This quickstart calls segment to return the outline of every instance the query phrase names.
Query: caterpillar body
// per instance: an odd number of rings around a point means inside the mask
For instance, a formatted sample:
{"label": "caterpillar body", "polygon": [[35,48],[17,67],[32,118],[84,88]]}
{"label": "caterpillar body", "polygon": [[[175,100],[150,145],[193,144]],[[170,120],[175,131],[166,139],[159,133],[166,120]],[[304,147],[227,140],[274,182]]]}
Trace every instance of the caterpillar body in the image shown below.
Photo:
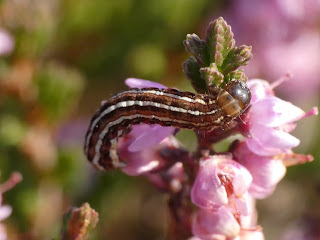
{"label": "caterpillar body", "polygon": [[152,124],[159,124],[163,126],[170,126],[174,127],[209,131],[217,127],[224,127],[241,114],[246,109],[250,102],[251,96],[250,91],[244,83],[239,81],[230,81],[223,89],[219,88],[212,88],[208,94],[196,94],[189,92],[183,92],[173,89],[160,89],[154,88],[132,89],[115,95],[101,105],[95,114],[92,119],[86,135],[84,150],[89,161],[97,168],[103,170],[107,170],[120,167],[126,165],[118,157],[116,149],[118,138],[126,134],[130,129],[130,125],[143,123]]}

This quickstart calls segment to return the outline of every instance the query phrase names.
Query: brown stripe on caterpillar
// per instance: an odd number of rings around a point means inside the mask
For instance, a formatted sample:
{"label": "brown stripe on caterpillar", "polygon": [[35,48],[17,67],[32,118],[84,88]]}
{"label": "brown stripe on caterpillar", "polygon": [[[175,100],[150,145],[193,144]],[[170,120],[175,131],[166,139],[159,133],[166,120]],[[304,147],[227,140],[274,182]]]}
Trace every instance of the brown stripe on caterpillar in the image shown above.
{"label": "brown stripe on caterpillar", "polygon": [[236,81],[232,81],[223,89],[212,89],[209,94],[196,94],[188,92],[183,92],[173,89],[157,89],[153,88],[143,89],[132,89],[128,91],[117,94],[101,106],[92,119],[86,136],[85,145],[85,152],[90,162],[99,169],[108,169],[120,167],[124,165],[118,158],[116,150],[117,139],[126,133],[131,125],[140,123],[155,124],[159,124],[163,126],[171,126],[179,128],[186,128],[200,130],[211,130],[218,126],[224,127],[233,119],[240,115],[249,104],[251,96],[249,90],[244,83]]}

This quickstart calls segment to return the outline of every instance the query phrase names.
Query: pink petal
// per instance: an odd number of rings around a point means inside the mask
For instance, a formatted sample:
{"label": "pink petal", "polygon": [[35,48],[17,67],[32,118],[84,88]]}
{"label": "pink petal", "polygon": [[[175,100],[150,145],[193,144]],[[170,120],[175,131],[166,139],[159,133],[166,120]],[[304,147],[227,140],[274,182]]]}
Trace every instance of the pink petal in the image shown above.
{"label": "pink petal", "polygon": [[159,83],[147,80],[140,79],[134,78],[129,78],[125,80],[125,84],[131,88],[153,88],[166,89],[167,87]]}
{"label": "pink petal", "polygon": [[249,170],[253,178],[253,180],[249,191],[252,196],[259,199],[264,198],[270,195],[278,183],[284,176],[286,172],[286,168],[281,160],[275,159],[272,157],[264,156],[260,156],[250,151],[249,145],[244,142],[239,145],[234,152],[234,157],[243,165]]}
{"label": "pink petal", "polygon": [[0,29],[0,55],[6,55],[10,54],[13,50],[14,46],[14,40],[12,36],[9,33],[2,29]]}
{"label": "pink petal", "polygon": [[304,111],[289,102],[284,101],[276,97],[269,97],[261,100],[253,104],[252,105],[250,111],[250,117],[249,124],[260,124],[271,127],[276,127],[299,120],[305,115]]}
{"label": "pink petal", "polygon": [[242,215],[240,216],[247,216],[251,215],[253,210],[252,206],[252,202],[254,201],[252,197],[247,192],[240,197],[242,198],[233,198],[233,201],[229,203],[229,207],[230,209],[234,208],[234,204],[236,206],[236,210]]}
{"label": "pink petal", "polygon": [[250,130],[251,138],[246,138],[246,141],[250,150],[254,152],[259,155],[273,155],[278,154],[283,152],[287,152],[300,144],[300,140],[289,134],[285,132],[279,131],[272,128],[257,124],[253,126],[252,125]]}
{"label": "pink petal", "polygon": [[228,199],[227,194],[225,188],[221,183],[219,178],[217,176],[218,170],[215,164],[210,160],[206,160],[202,166],[201,166],[191,191],[191,199],[193,203],[200,207],[205,208],[213,208],[218,206],[228,204]]}
{"label": "pink petal", "polygon": [[232,182],[234,193],[236,197],[240,197],[247,192],[252,181],[252,177],[249,171],[243,166],[232,160],[233,161],[229,164],[232,164],[232,168],[231,168],[234,173],[233,174],[233,180]]}
{"label": "pink petal", "polygon": [[[205,208],[213,208],[222,205],[228,204],[227,188],[226,184],[232,184],[233,193],[231,192],[236,198],[241,196],[248,191],[250,185],[252,181],[252,177],[248,170],[235,161],[231,160],[229,156],[211,156],[202,162],[201,163],[200,168],[194,184],[191,191],[191,199],[193,203],[200,207]],[[222,176],[226,177],[226,182],[224,183],[221,179]]]}
{"label": "pink petal", "polygon": [[134,136],[129,133],[129,134],[119,139],[118,146],[118,152],[119,156],[127,165],[121,169],[124,172],[129,175],[136,176],[136,175],[145,174],[157,168],[164,167],[167,163],[168,160],[162,157],[163,156],[159,153],[164,149],[168,148],[173,149],[181,147],[179,143],[174,137],[168,137],[158,144],[151,147],[146,148],[140,151],[134,152],[129,151],[128,147],[131,143],[131,142],[135,140]]}
{"label": "pink petal", "polygon": [[119,139],[117,151],[118,151],[119,157],[125,161],[127,165],[122,169],[126,174],[134,176],[139,175],[152,170],[155,168],[160,166],[165,161],[157,153],[160,146],[156,145],[153,147],[146,148],[145,151],[138,151],[133,153],[128,150],[128,146],[135,140],[135,135],[130,133],[123,137]]}
{"label": "pink petal", "polygon": [[251,92],[251,104],[253,104],[259,100],[263,99],[269,96],[273,96],[274,94],[273,90],[271,86],[267,81],[260,79],[252,79],[248,81],[247,84]]}
{"label": "pink petal", "polygon": [[263,199],[268,197],[273,194],[274,191],[276,187],[276,185],[270,186],[261,186],[256,184],[252,184],[249,191],[251,195],[255,197],[257,199]]}
{"label": "pink petal", "polygon": [[[246,205],[245,206],[248,212],[246,215],[244,213],[240,212],[241,213],[240,218],[241,227],[247,229],[251,229],[255,227],[257,223],[258,216],[255,202],[257,201],[248,193],[247,195],[246,193],[246,202],[245,200]],[[238,208],[239,208],[239,204],[236,202]]]}
{"label": "pink petal", "polygon": [[140,151],[155,145],[159,143],[165,139],[167,137],[174,133],[175,129],[176,128],[170,127],[165,127],[155,124],[156,125],[141,124],[139,125],[134,125],[132,130],[132,134],[135,135],[135,140],[128,146],[128,150],[131,152],[135,152]]}
{"label": "pink petal", "polygon": [[248,230],[242,230],[240,234],[240,236],[239,240],[264,240],[264,236],[262,232],[263,231],[256,230],[258,231]]}
{"label": "pink petal", "polygon": [[287,123],[289,124],[280,125],[282,126],[275,128],[278,130],[288,133],[292,132],[296,127],[298,125],[295,123]]}
{"label": "pink petal", "polygon": [[4,220],[5,219],[10,216],[12,212],[12,208],[8,205],[4,205],[0,207],[0,221]]}
{"label": "pink petal", "polygon": [[263,146],[258,142],[254,139],[250,138],[247,138],[246,141],[251,151],[262,156],[270,156],[282,153],[282,150],[278,148],[268,148],[264,146]]}
{"label": "pink petal", "polygon": [[222,206],[216,210],[209,210],[199,209],[193,222],[192,228],[193,234],[204,240],[209,239],[223,239],[222,237],[232,238],[237,236],[240,231],[240,227],[237,221],[233,215],[228,208]]}
{"label": "pink petal", "polygon": [[[139,152],[131,155],[131,157],[126,158],[127,166],[121,169],[126,174],[131,176],[135,176],[143,174],[149,172],[158,167],[161,165],[162,161],[156,156],[152,150],[151,151]],[[123,158],[122,155],[121,158]]]}

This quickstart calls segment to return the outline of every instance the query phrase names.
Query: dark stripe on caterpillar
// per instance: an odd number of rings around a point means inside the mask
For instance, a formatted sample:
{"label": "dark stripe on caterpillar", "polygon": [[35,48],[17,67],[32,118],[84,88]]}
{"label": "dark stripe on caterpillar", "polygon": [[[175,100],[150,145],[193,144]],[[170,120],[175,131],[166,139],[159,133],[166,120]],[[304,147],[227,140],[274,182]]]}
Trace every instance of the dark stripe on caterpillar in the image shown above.
{"label": "dark stripe on caterpillar", "polygon": [[250,91],[243,83],[233,81],[225,89],[216,89],[207,94],[196,94],[188,92],[183,92],[173,89],[157,89],[153,88],[143,89],[132,89],[128,91],[117,94],[103,104],[93,117],[86,136],[85,147],[85,152],[90,162],[99,169],[108,169],[120,167],[125,164],[118,159],[116,149],[117,139],[127,133],[131,125],[140,123],[155,124],[159,124],[163,126],[171,126],[179,128],[185,128],[209,131],[218,126],[226,126],[231,120],[240,115],[250,102]]}

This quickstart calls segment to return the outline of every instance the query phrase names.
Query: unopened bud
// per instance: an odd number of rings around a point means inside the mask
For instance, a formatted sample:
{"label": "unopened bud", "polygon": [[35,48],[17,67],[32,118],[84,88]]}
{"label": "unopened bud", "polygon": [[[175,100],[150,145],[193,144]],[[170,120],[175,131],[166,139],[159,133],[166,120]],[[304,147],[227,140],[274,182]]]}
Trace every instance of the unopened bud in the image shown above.
{"label": "unopened bud", "polygon": [[224,77],[222,73],[219,70],[216,64],[215,63],[211,63],[209,67],[202,68],[200,69],[200,73],[203,79],[206,81],[207,85],[207,86],[218,85],[222,84],[223,82]]}
{"label": "unopened bud", "polygon": [[226,59],[225,59],[223,64],[220,69],[225,74],[235,70],[239,67],[242,66],[247,65],[248,61],[253,57],[251,50],[252,52],[252,47],[250,46],[243,45],[241,46],[236,48],[232,51],[229,54]]}
{"label": "unopened bud", "polygon": [[62,240],[67,240],[71,239],[80,240],[88,239],[88,237],[90,233],[95,227],[98,221],[98,213],[93,209],[89,207],[91,206],[87,203],[85,203],[79,208],[74,208],[69,210],[69,212],[64,215],[64,222],[62,232]]}
{"label": "unopened bud", "polygon": [[193,55],[201,65],[205,65],[207,64],[206,49],[206,44],[204,40],[200,39],[197,35],[193,33],[194,34],[187,34],[186,38],[183,42],[185,49]]}
{"label": "unopened bud", "polygon": [[227,23],[222,17],[220,17],[213,22],[209,24],[209,28],[207,30],[207,36],[206,40],[209,57],[210,62],[214,62],[218,67],[222,65],[225,59],[231,50],[233,50],[235,45],[235,42],[233,38],[234,34],[231,30],[231,28]]}

